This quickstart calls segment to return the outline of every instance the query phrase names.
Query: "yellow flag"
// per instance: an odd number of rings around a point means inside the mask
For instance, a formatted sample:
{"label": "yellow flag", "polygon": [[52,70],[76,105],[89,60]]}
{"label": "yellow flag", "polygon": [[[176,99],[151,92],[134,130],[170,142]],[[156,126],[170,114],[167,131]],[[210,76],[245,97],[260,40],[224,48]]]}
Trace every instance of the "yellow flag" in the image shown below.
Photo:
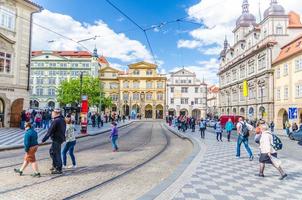
{"label": "yellow flag", "polygon": [[248,96],[248,84],[246,80],[244,80],[243,85],[243,96],[246,97]]}

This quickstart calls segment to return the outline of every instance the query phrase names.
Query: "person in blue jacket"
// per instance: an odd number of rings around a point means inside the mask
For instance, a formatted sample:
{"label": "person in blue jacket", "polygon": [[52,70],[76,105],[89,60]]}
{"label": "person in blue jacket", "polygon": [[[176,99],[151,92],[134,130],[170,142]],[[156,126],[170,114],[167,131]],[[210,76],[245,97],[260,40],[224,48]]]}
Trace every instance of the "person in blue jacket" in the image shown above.
{"label": "person in blue jacket", "polygon": [[215,125],[214,124],[214,129],[216,133],[216,138],[218,142],[220,140],[222,143],[222,137],[223,129],[221,125],[220,121],[217,121]]}
{"label": "person in blue jacket", "polygon": [[36,161],[35,153],[37,152],[38,146],[38,136],[37,132],[33,129],[31,124],[30,122],[26,122],[25,124],[25,128],[26,132],[24,136],[24,143],[25,155],[23,164],[20,169],[15,169],[13,170],[21,176],[23,173],[23,172],[30,162],[32,165],[32,167],[34,171],[34,174],[31,175],[34,177],[39,177],[41,176],[38,169],[38,165]]}
{"label": "person in blue jacket", "polygon": [[226,129],[228,142],[230,142],[231,131],[233,130],[234,126],[233,122],[232,122],[231,118],[229,118],[227,124],[226,122],[225,129]]}

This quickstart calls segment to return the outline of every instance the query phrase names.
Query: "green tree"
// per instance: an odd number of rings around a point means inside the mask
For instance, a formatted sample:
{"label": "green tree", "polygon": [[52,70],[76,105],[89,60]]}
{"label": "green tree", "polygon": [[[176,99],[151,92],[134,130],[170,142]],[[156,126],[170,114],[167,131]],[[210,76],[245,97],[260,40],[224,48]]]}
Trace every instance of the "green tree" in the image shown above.
{"label": "green tree", "polygon": [[[80,78],[76,78],[78,79],[73,79],[62,81],[57,90],[57,98],[60,103],[65,105],[68,104],[79,104],[81,101],[81,87]],[[99,106],[100,101],[102,96],[102,104],[106,106],[107,107],[112,105],[112,103],[111,98],[108,98],[104,97],[104,95],[100,95],[101,91],[100,82],[98,78],[84,76],[82,80],[82,93],[83,95],[87,95],[88,97],[89,106]]]}

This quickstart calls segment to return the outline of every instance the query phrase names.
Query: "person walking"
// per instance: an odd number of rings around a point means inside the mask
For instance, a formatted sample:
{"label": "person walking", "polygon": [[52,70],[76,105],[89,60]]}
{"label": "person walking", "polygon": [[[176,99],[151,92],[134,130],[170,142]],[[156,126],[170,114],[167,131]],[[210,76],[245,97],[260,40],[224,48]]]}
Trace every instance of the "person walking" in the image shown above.
{"label": "person walking", "polygon": [[21,118],[20,129],[23,129],[24,131],[25,127],[26,117],[26,112],[24,109],[21,113]]}
{"label": "person walking", "polygon": [[227,139],[229,143],[230,141],[231,131],[233,130],[234,126],[233,122],[232,122],[231,118],[229,118],[227,123],[226,123],[225,127],[227,134]]}
{"label": "person walking", "polygon": [[38,147],[38,135],[37,133],[29,122],[26,122],[25,125],[25,129],[26,131],[24,137],[24,143],[25,155],[23,164],[20,169],[15,169],[13,170],[21,176],[22,176],[24,171],[30,162],[32,166],[32,167],[34,171],[34,174],[31,175],[34,177],[40,177],[41,175],[38,169],[38,164],[37,164],[35,155],[37,151]]}
{"label": "person walking", "polygon": [[275,125],[273,121],[271,121],[270,126],[271,131],[273,134],[274,130]]}
{"label": "person walking", "polygon": [[278,170],[281,176],[279,179],[282,180],[287,177],[287,175],[284,171],[281,166],[281,163],[277,157],[277,153],[275,149],[273,148],[274,144],[273,143],[273,139],[272,132],[269,131],[269,128],[267,124],[265,123],[261,123],[260,126],[261,131],[260,146],[260,155],[259,160],[260,166],[259,175],[260,177],[264,177],[264,171],[265,165],[266,163],[271,164]]}
{"label": "person walking", "polygon": [[61,115],[61,111],[60,109],[56,109],[52,112],[52,116],[53,120],[50,127],[47,132],[47,133],[42,140],[43,143],[47,141],[50,137],[52,141],[52,143],[49,152],[52,159],[52,168],[50,169],[52,174],[62,174],[62,165],[61,150],[61,146],[65,139],[66,124],[63,117]]}
{"label": "person walking", "polygon": [[118,139],[118,133],[117,124],[114,122],[112,122],[112,126],[110,138],[111,140],[113,151],[114,152],[118,151],[117,141]]}
{"label": "person walking", "polygon": [[98,128],[100,128],[101,119],[101,115],[98,113],[95,115],[97,116],[96,119]]}
{"label": "person walking", "polygon": [[63,168],[66,168],[67,158],[67,152],[69,152],[70,158],[71,156],[72,165],[67,168],[76,168],[76,162],[74,154],[74,148],[76,144],[75,128],[73,124],[72,125],[71,116],[69,115],[67,115],[66,119],[65,117],[66,126],[66,130],[65,135],[66,139],[66,143],[64,147],[62,152],[63,162]]}
{"label": "person walking", "polygon": [[287,122],[286,120],[285,125],[286,134],[289,136],[290,135],[290,131],[291,125],[288,120]]}
{"label": "person walking", "polygon": [[193,133],[194,131],[195,133],[195,129],[196,121],[194,117],[193,116],[190,120],[190,125]]}
{"label": "person walking", "polygon": [[242,143],[243,143],[246,150],[249,156],[249,160],[252,161],[254,157],[252,152],[249,146],[248,142],[249,132],[253,130],[253,126],[252,126],[245,121],[240,117],[238,120],[237,127],[236,126],[237,130],[238,137],[237,140],[237,146],[236,157],[239,158],[240,158],[240,148]]}
{"label": "person walking", "polygon": [[214,129],[216,133],[216,138],[218,142],[220,140],[222,143],[222,135],[223,129],[221,125],[220,121],[217,121],[215,125],[214,124]]}
{"label": "person walking", "polygon": [[205,136],[206,124],[206,122],[202,117],[199,125],[201,135],[201,139],[202,137],[204,140]]}

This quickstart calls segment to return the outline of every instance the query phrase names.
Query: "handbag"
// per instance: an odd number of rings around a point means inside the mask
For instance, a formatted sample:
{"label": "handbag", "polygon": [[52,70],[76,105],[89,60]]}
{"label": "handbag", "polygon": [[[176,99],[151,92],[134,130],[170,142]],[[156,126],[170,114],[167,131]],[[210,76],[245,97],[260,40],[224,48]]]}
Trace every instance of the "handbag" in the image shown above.
{"label": "handbag", "polygon": [[260,143],[261,135],[262,134],[256,134],[254,138],[255,143],[259,144]]}

